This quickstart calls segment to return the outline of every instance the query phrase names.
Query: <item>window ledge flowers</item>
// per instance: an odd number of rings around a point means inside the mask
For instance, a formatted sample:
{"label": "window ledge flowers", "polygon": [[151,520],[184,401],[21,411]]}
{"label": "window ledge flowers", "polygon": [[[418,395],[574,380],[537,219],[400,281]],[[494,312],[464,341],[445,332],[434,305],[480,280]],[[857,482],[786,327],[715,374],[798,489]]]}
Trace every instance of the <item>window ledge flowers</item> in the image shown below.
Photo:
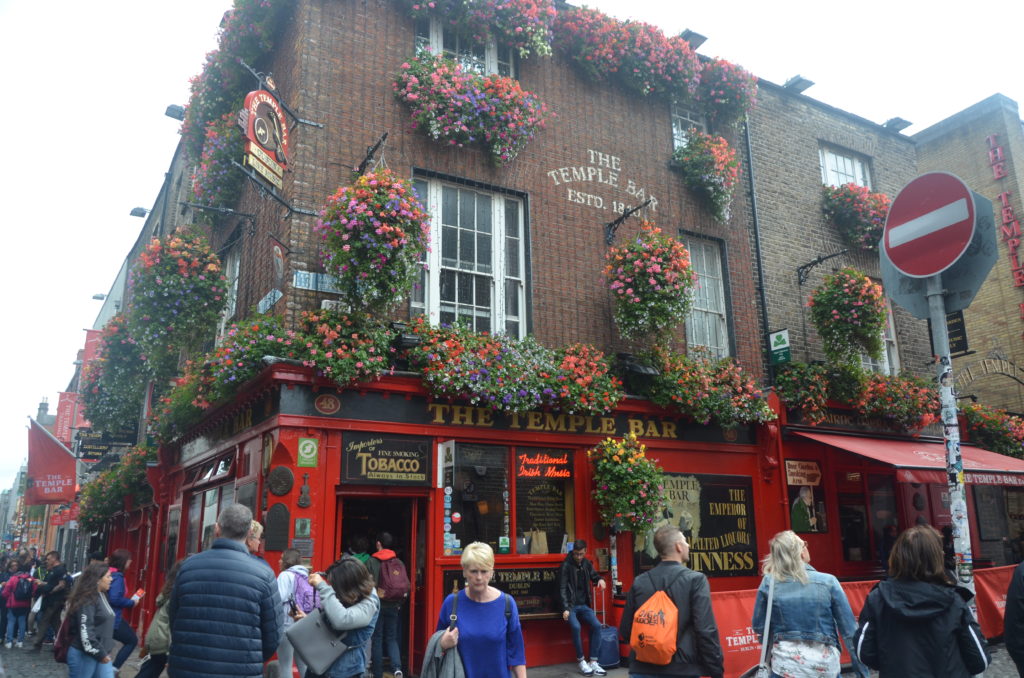
{"label": "window ledge flowers", "polygon": [[625,245],[611,248],[606,258],[605,276],[613,294],[614,316],[620,334],[625,338],[654,337],[656,343],[664,342],[675,328],[684,321],[692,304],[692,291],[696,285],[696,276],[692,269],[689,253],[681,242],[665,235],[652,222],[642,222],[639,234]]}
{"label": "window ledge flowers", "polygon": [[847,243],[864,251],[877,253],[891,201],[889,197],[882,193],[873,193],[866,187],[851,183],[836,187],[827,185],[823,187],[823,210],[826,220],[837,230]]}
{"label": "window ledge flowers", "polygon": [[858,364],[862,350],[875,359],[879,358],[883,349],[882,335],[887,315],[882,288],[863,273],[851,268],[845,268],[828,277],[812,294],[808,304],[811,309],[812,322],[823,341],[823,350],[830,361],[843,364]]}
{"label": "window ledge flowers", "polygon": [[579,344],[560,350],[553,350],[542,346],[531,337],[520,340],[505,336],[474,332],[461,325],[435,327],[421,317],[412,325],[412,332],[421,338],[420,345],[409,350],[410,364],[422,371],[424,384],[436,396],[467,399],[474,404],[509,413],[548,408],[571,414],[600,414],[610,411],[624,395],[620,381],[612,375],[610,366],[602,353],[591,346]]}
{"label": "window ledge flowers", "polygon": [[386,315],[407,295],[422,270],[420,260],[426,250],[429,233],[429,217],[410,186],[388,169],[360,176],[352,186],[341,188],[327,201],[313,230],[323,238],[326,270],[335,276],[343,301],[351,309],[359,308],[378,315]]}
{"label": "window ledge flowers", "polygon": [[968,432],[971,441],[988,450],[1016,458],[1024,458],[1024,419],[1018,416],[1011,415],[1003,410],[995,409],[976,403],[967,403],[961,410],[966,420]]}
{"label": "window ledge flowers", "polygon": [[433,139],[454,146],[478,145],[485,148],[494,162],[501,165],[511,162],[543,127],[550,114],[547,106],[534,94],[523,89],[515,79],[497,75],[483,76],[464,69],[462,65],[452,60],[421,51],[416,57],[403,64],[394,82],[395,95],[412,110],[413,129],[420,129]]}
{"label": "window ledge flowers", "polygon": [[520,57],[525,58],[531,55],[551,56],[552,25],[556,14],[553,0],[402,0],[412,17],[418,20],[433,17],[439,17],[452,26],[462,35],[483,44],[491,33],[498,44],[517,50]]}
{"label": "window ledge flowers", "polygon": [[739,178],[739,165],[735,151],[724,138],[701,132],[692,128],[688,131],[685,144],[674,152],[670,165],[682,176],[684,184],[699,197],[717,221],[725,223],[730,219],[733,192]]}
{"label": "window ledge flowers", "polygon": [[890,376],[871,374],[866,379],[860,396],[855,405],[856,409],[866,416],[884,420],[900,430],[917,431],[939,420],[940,400],[938,391],[932,383],[911,375]]}
{"label": "window ledge flowers", "polygon": [[603,523],[616,530],[624,529],[642,533],[651,529],[655,521],[660,518],[665,506],[663,470],[652,460],[646,457],[646,447],[632,433],[621,439],[607,438],[587,452],[593,471],[594,490],[593,496]]}

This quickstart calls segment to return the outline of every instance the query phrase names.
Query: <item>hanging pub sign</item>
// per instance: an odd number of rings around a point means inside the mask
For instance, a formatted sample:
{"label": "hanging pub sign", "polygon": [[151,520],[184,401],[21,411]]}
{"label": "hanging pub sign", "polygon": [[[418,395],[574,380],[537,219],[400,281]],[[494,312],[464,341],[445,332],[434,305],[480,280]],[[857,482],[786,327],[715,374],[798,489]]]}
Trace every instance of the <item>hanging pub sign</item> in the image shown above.
{"label": "hanging pub sign", "polygon": [[431,442],[430,438],[359,432],[352,432],[344,434],[342,458],[342,482],[354,484],[377,484],[415,486],[428,486],[432,477],[430,464]]}
{"label": "hanging pub sign", "polygon": [[287,159],[289,148],[289,136],[287,122],[280,104],[272,94],[265,90],[258,90],[249,93],[245,99],[243,108],[239,115],[239,122],[245,132],[246,142],[244,163],[278,189],[282,188],[284,171],[287,166]]}

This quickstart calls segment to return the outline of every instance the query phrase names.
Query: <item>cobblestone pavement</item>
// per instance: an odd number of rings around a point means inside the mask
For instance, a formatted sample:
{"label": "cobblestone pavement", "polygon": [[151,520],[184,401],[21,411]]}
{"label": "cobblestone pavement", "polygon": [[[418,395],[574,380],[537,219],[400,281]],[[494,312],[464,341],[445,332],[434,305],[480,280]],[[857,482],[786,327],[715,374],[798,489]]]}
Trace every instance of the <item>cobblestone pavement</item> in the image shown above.
{"label": "cobblestone pavement", "polygon": [[[41,653],[37,653],[15,648],[8,650],[0,647],[0,661],[6,673],[2,674],[5,678],[67,678],[68,672],[66,665],[56,663],[53,658],[51,645],[45,645]],[[988,671],[983,675],[987,678],[1018,678],[1018,674],[1002,643],[992,646],[993,662]],[[560,664],[530,668],[528,672],[529,678],[574,678],[580,676],[575,664]],[[123,667],[119,678],[134,678],[138,668],[138,657],[133,657]],[[608,678],[627,678],[629,672],[624,668],[608,670]]]}

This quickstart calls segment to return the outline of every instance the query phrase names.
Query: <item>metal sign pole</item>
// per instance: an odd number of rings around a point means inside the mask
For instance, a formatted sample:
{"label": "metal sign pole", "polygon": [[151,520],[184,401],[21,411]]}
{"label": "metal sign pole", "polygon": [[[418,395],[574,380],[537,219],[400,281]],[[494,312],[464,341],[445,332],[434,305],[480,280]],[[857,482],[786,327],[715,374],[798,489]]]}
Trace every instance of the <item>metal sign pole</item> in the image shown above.
{"label": "metal sign pole", "polygon": [[967,509],[956,400],[953,394],[953,375],[946,321],[946,310],[941,275],[933,275],[928,278],[926,295],[929,307],[932,343],[937,356],[937,375],[941,405],[941,416],[946,454],[946,469],[956,558],[958,583],[974,593],[973,559]]}

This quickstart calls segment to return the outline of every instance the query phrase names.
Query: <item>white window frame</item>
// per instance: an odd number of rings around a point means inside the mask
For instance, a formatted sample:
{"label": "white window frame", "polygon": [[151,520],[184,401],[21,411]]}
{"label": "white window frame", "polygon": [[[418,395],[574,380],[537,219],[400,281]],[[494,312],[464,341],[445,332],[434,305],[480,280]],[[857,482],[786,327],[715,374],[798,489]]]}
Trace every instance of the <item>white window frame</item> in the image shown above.
{"label": "white window frame", "polygon": [[225,334],[229,324],[236,314],[240,263],[240,247],[233,245],[226,253],[224,257],[222,271],[225,277],[225,307],[221,314],[217,337],[219,344]]}
{"label": "white window frame", "polygon": [[[517,74],[517,65],[514,51],[509,47],[499,47],[493,37],[489,35],[485,45],[481,46],[474,43],[471,39],[458,35],[454,29],[445,25],[438,17],[418,21],[416,27],[416,49],[428,49],[435,54],[443,54],[456,60],[468,69],[484,75],[496,74],[516,78]],[[447,39],[448,48],[444,47]]]}
{"label": "white window frame", "polygon": [[820,163],[823,183],[832,186],[839,186],[849,183],[871,188],[871,181],[869,164],[866,158],[850,151],[822,144],[819,149]]}
{"label": "white window frame", "polygon": [[688,132],[692,127],[702,132],[706,132],[706,124],[704,115],[695,107],[687,106],[680,102],[673,101],[670,105],[670,115],[672,132],[673,150],[677,150],[685,145],[688,139]]}
{"label": "white window frame", "polygon": [[[693,304],[685,323],[688,354],[697,354],[715,359],[731,356],[731,341],[726,294],[726,270],[722,241],[688,234],[683,234],[684,242],[690,253],[691,263],[697,276],[697,286],[692,293]],[[710,339],[716,332],[719,340],[713,344]]]}
{"label": "white window frame", "polygon": [[[420,198],[431,216],[429,250],[425,258],[425,270],[418,289],[414,290],[410,300],[410,315],[425,315],[432,324],[451,321],[449,317],[442,318],[441,271],[448,271],[490,278],[489,332],[496,334],[511,334],[520,339],[527,334],[526,291],[527,250],[526,235],[525,201],[513,195],[435,178],[416,177],[414,181]],[[490,271],[480,270],[478,261],[475,269],[444,264],[442,239],[446,226],[460,228],[459,224],[445,224],[442,209],[442,199],[445,188],[461,192],[466,191],[475,194],[477,200],[490,198],[491,202],[491,246]],[[506,202],[515,202],[517,222],[511,230],[506,222]],[[510,247],[516,247],[518,262],[510,270],[508,252]],[[472,318],[474,313],[461,313],[457,307],[455,317]],[[518,307],[518,314],[513,314],[511,308]],[[510,325],[516,329],[509,333]],[[425,195],[421,189],[426,185]]]}
{"label": "white window frame", "polygon": [[894,317],[889,299],[885,298],[886,321],[882,331],[883,345],[881,360],[876,360],[864,353],[861,354],[861,365],[865,370],[885,375],[898,375],[900,371],[899,355],[896,337]]}

